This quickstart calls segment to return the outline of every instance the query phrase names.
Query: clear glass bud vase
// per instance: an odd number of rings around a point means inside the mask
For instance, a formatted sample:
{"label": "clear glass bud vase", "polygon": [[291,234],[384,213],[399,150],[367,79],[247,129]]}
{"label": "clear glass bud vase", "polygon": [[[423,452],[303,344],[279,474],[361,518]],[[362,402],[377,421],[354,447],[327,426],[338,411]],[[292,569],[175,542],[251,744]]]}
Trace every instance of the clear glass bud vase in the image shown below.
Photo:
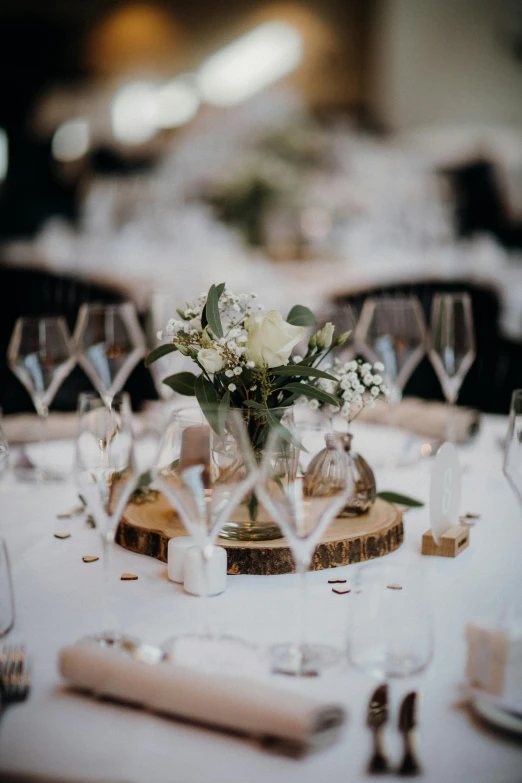
{"label": "clear glass bud vase", "polygon": [[340,460],[338,449],[339,443],[347,456],[350,474],[351,490],[346,504],[339,516],[344,517],[354,517],[366,513],[376,500],[376,484],[373,472],[364,458],[360,455],[352,451],[351,447],[353,435],[348,433],[328,433],[325,437],[326,447],[315,456],[310,463],[306,472],[304,489],[306,494],[328,494],[329,487],[332,493],[336,491],[338,480],[339,467],[336,463]]}

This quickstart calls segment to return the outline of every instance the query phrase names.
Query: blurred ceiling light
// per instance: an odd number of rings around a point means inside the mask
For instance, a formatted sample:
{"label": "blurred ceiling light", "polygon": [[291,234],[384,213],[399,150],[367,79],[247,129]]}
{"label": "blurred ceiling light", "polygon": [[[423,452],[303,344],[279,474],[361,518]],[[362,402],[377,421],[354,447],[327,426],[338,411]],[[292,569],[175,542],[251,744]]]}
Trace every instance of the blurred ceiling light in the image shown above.
{"label": "blurred ceiling light", "polygon": [[288,23],[275,21],[263,23],[220,50],[203,62],[197,74],[197,80],[204,101],[217,106],[231,106],[241,103],[294,70],[301,62],[303,54],[302,38],[298,30]]}
{"label": "blurred ceiling light", "polygon": [[136,81],[123,86],[114,96],[111,107],[111,122],[113,135],[119,142],[132,145],[145,143],[153,138],[157,130],[156,120],[157,116],[156,85],[150,82],[142,81]]}
{"label": "blurred ceiling light", "polygon": [[88,152],[90,141],[90,135],[89,124],[86,119],[77,118],[62,123],[56,130],[53,136],[51,148],[53,157],[57,160],[63,162],[69,162],[77,160],[84,156]]}
{"label": "blurred ceiling light", "polygon": [[8,139],[7,134],[4,130],[0,128],[0,181],[6,178],[8,167]]}
{"label": "blurred ceiling light", "polygon": [[156,94],[156,127],[161,128],[176,128],[188,123],[196,114],[200,105],[200,100],[195,88],[187,78],[178,77],[159,88]]}

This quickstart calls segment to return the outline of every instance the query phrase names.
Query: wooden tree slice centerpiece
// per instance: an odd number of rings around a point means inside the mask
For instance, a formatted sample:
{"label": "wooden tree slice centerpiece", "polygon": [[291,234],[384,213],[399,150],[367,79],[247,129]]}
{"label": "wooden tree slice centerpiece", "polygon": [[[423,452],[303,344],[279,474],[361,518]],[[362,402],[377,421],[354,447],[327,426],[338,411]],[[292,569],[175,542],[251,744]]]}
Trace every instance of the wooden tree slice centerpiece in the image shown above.
{"label": "wooden tree slice centerpiece", "polygon": [[[310,570],[321,570],[381,557],[397,549],[403,541],[404,533],[401,511],[391,504],[378,498],[370,510],[362,516],[351,518],[337,518],[330,525],[317,546]],[[153,492],[146,501],[132,502],[127,505],[116,535],[116,542],[131,551],[151,556],[167,563],[168,541],[174,537],[187,535],[185,528],[165,496],[158,492]],[[264,541],[232,541],[219,538],[216,543],[227,550],[229,574],[270,575],[295,572],[293,557],[286,538]]]}

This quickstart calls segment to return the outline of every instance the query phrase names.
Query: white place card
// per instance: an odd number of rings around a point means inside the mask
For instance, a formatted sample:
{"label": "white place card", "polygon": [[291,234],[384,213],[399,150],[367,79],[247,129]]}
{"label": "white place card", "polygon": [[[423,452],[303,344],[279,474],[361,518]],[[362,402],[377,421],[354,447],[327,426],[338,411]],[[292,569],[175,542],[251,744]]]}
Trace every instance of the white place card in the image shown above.
{"label": "white place card", "polygon": [[431,477],[429,505],[431,530],[435,544],[440,545],[440,536],[451,527],[458,524],[461,498],[461,469],[457,450],[454,445],[446,442],[440,448],[437,454]]}

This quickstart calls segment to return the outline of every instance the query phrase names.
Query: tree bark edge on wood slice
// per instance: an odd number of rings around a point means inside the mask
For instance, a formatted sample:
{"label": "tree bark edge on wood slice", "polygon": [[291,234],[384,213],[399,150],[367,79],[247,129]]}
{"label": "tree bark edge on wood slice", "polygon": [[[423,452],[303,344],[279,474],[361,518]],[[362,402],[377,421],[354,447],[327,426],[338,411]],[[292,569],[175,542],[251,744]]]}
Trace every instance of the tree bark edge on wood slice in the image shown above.
{"label": "tree bark edge on wood slice", "polygon": [[[311,570],[323,570],[343,565],[361,562],[383,556],[397,549],[403,543],[404,533],[401,510],[378,498],[367,514],[353,518],[338,518],[333,521],[318,544],[312,561]],[[127,506],[117,531],[116,542],[126,549],[167,562],[168,544],[171,537],[188,535],[182,524],[164,496],[160,495],[159,499],[154,503]],[[270,575],[291,573],[295,571],[294,561],[285,537],[270,541],[243,542],[218,539],[216,543],[226,549],[228,561],[228,574]]]}

